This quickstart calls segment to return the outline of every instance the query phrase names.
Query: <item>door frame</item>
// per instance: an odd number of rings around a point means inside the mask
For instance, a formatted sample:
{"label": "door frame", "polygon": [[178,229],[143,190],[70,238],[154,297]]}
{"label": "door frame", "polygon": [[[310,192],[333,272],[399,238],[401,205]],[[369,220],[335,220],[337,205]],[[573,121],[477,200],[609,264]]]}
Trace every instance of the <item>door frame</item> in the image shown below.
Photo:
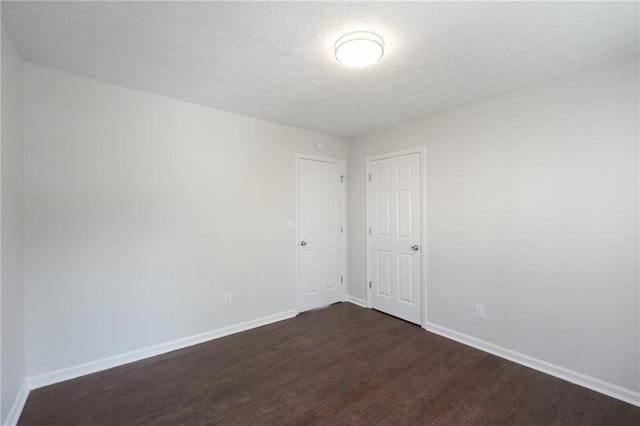
{"label": "door frame", "polygon": [[426,329],[427,321],[427,211],[426,146],[420,146],[414,148],[404,149],[366,157],[365,179],[366,215],[365,228],[364,230],[366,238],[366,274],[367,306],[370,310],[372,307],[372,290],[369,286],[369,282],[372,281],[371,260],[371,236],[367,230],[372,227],[371,206],[372,201],[370,195],[371,183],[368,178],[372,169],[372,162],[378,160],[412,154],[420,154],[420,165],[421,169],[420,190],[421,201],[420,205],[421,211],[420,249],[421,273],[421,327]]}
{"label": "door frame", "polygon": [[341,302],[347,301],[348,278],[346,273],[347,269],[348,256],[347,237],[348,227],[346,209],[347,209],[346,164],[346,160],[337,158],[320,156],[311,154],[295,153],[295,182],[294,189],[295,215],[294,219],[295,223],[295,239],[294,243],[295,251],[295,263],[296,273],[295,282],[296,316],[301,312],[301,297],[299,272],[300,262],[300,252],[298,246],[300,239],[300,202],[299,198],[300,180],[300,160],[309,160],[337,164],[341,165],[344,175],[343,182],[344,186],[341,215],[344,228],[342,235],[343,253],[342,262],[343,290]]}

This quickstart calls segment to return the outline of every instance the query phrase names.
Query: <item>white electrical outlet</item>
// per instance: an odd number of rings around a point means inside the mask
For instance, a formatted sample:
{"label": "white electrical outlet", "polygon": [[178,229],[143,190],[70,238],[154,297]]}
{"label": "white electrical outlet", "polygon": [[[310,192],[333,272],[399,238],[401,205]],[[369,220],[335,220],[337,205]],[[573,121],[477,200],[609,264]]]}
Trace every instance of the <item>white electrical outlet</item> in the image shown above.
{"label": "white electrical outlet", "polygon": [[224,297],[224,305],[227,306],[231,305],[232,303],[232,298],[231,294],[225,294]]}
{"label": "white electrical outlet", "polygon": [[485,306],[481,304],[476,304],[475,311],[475,315],[476,317],[481,319],[485,319]]}

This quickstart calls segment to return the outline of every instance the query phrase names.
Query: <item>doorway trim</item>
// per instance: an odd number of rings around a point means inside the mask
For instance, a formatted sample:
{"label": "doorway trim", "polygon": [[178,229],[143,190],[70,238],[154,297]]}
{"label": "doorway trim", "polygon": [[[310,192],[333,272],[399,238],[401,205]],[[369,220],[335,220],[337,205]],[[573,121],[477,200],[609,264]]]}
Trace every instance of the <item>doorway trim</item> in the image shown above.
{"label": "doorway trim", "polygon": [[376,155],[366,156],[365,177],[366,218],[364,231],[366,238],[366,280],[365,284],[367,293],[367,308],[372,309],[372,300],[371,289],[368,283],[372,281],[371,262],[371,237],[368,230],[372,225],[371,210],[370,183],[368,177],[371,173],[373,161],[405,155],[412,154],[420,154],[421,179],[420,180],[421,190],[420,188],[421,201],[420,205],[421,211],[421,229],[420,233],[421,241],[420,245],[422,249],[420,254],[421,268],[421,319],[420,326],[425,329],[427,325],[427,251],[428,247],[427,232],[427,191],[426,146],[423,145],[418,147],[394,151]]}
{"label": "doorway trim", "polygon": [[348,232],[347,215],[347,191],[346,160],[337,158],[320,156],[311,154],[295,153],[295,172],[294,193],[295,213],[294,217],[295,239],[294,243],[295,251],[295,292],[296,304],[295,311],[297,316],[301,311],[302,302],[301,304],[300,279],[299,275],[300,267],[300,252],[298,246],[300,239],[300,206],[299,202],[300,176],[300,160],[308,160],[317,161],[341,165],[345,174],[343,180],[344,187],[343,198],[342,218],[343,226],[342,240],[344,251],[343,255],[342,274],[344,278],[343,284],[342,303],[347,301],[348,278],[347,274],[348,266],[348,241],[346,237]]}

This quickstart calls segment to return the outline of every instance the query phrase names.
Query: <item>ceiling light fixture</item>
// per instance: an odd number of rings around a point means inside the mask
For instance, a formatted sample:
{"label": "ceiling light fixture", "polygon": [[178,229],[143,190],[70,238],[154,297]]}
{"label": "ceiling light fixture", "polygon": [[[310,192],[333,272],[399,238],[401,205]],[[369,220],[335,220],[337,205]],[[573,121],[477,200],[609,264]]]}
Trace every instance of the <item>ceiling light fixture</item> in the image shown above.
{"label": "ceiling light fixture", "polygon": [[384,53],[384,41],[380,36],[372,32],[366,31],[359,31],[346,34],[339,38],[334,45],[335,55],[336,59],[342,64],[348,67],[360,68],[372,65],[379,61],[382,57]]}

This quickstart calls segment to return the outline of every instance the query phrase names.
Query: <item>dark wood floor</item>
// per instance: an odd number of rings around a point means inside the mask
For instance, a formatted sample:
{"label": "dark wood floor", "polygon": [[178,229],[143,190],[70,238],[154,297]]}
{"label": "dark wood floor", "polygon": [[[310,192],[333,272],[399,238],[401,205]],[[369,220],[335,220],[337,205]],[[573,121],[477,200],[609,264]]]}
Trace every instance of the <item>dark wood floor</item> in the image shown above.
{"label": "dark wood floor", "polygon": [[408,424],[563,425],[640,425],[640,408],[619,401],[446,339],[384,314],[343,303],[325,309],[302,314],[292,319],[91,375],[31,391],[19,425],[103,425],[219,424],[223,425],[282,424]]}

